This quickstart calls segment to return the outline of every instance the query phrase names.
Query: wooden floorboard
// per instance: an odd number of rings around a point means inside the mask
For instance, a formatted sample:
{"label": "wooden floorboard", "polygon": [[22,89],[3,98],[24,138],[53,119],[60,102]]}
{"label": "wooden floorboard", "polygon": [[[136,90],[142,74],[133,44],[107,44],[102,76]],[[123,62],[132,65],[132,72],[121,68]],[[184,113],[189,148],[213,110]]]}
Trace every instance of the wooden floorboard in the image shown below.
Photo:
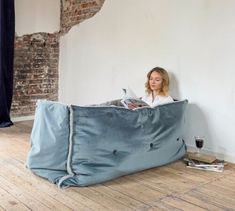
{"label": "wooden floorboard", "polygon": [[139,172],[134,174],[121,177],[111,181],[89,187],[76,187],[65,189],[60,189],[46,180],[35,175],[25,167],[25,163],[30,146],[30,135],[32,128],[33,121],[17,122],[15,125],[9,128],[0,129],[0,211],[5,210],[14,210],[18,211],[25,210],[40,210],[44,211],[49,210],[102,210],[164,210],[168,211],[175,210],[187,210],[191,211],[210,210],[235,210],[235,164],[230,163],[225,167],[225,171],[221,173],[187,169],[182,161],[178,161],[168,165]]}

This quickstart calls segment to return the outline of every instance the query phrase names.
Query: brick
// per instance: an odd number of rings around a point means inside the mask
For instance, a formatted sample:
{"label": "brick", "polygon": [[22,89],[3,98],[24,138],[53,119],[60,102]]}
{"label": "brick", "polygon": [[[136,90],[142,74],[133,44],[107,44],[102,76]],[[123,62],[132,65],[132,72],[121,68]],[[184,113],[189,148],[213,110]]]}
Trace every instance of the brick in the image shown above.
{"label": "brick", "polygon": [[[59,43],[58,34],[38,33],[29,35],[25,35],[21,37],[16,37],[15,44],[14,74],[14,87],[13,100],[11,112],[11,116],[18,116],[33,115],[35,110],[35,100],[40,99],[57,100],[58,96],[58,67],[59,53],[55,54],[54,52],[59,52]],[[50,66],[55,67],[57,68],[50,68]],[[21,43],[23,39],[24,43]],[[24,108],[28,106],[28,109]],[[42,83],[44,85],[42,88]],[[53,77],[53,80],[50,79]]]}

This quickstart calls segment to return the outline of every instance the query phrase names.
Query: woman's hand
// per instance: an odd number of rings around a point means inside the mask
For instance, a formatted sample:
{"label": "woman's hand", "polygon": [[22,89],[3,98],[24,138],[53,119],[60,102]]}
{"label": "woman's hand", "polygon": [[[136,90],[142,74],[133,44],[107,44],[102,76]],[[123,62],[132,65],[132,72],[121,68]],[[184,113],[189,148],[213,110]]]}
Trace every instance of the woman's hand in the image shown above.
{"label": "woman's hand", "polygon": [[128,106],[129,109],[134,109],[139,107],[137,105],[133,103],[129,103]]}

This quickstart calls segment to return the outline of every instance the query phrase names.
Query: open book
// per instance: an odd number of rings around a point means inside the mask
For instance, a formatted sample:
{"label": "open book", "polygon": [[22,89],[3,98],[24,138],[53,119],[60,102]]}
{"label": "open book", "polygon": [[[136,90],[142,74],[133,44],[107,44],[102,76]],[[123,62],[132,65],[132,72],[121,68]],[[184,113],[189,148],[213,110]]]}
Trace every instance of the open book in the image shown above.
{"label": "open book", "polygon": [[187,165],[186,166],[187,168],[191,168],[196,169],[209,171],[222,172],[223,172],[224,168],[224,161],[222,160],[216,160],[211,163],[207,163],[200,161],[194,160],[189,158],[185,158],[184,161],[185,161]]}
{"label": "open book", "polygon": [[136,108],[145,107],[149,107],[149,105],[145,102],[136,96],[134,92],[129,88],[127,89],[123,89],[124,95],[123,100],[122,98],[121,103],[125,106],[123,107],[130,108],[127,106],[131,104]]}

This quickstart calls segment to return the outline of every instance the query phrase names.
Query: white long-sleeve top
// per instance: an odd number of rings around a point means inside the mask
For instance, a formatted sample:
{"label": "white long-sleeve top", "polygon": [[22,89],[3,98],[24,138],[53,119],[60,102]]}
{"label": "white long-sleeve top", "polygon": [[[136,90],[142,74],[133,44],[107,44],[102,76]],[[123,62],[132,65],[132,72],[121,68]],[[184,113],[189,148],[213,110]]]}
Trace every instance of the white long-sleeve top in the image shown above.
{"label": "white long-sleeve top", "polygon": [[152,94],[148,94],[150,95],[143,96],[141,99],[149,105],[151,106],[149,107],[154,107],[161,104],[169,103],[174,101],[172,97],[170,96],[165,96],[157,95],[153,101],[152,96]]}

